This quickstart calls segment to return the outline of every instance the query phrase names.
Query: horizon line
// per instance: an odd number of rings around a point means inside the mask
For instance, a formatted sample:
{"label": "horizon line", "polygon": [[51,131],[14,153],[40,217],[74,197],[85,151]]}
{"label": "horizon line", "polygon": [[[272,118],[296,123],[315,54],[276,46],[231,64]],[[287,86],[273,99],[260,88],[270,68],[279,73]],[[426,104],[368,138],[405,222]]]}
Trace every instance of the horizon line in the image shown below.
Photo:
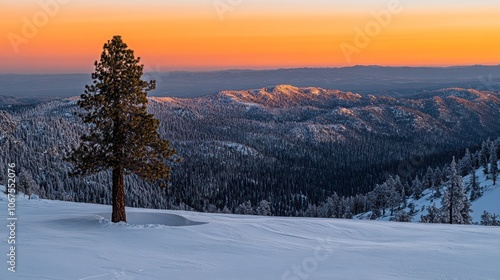
{"label": "horizon line", "polygon": [[[305,66],[303,67],[288,67],[266,68],[225,68],[206,70],[182,70],[160,71],[151,71],[143,72],[143,74],[150,73],[208,73],[213,72],[236,71],[272,71],[283,70],[306,69],[344,69],[358,67],[369,67],[392,68],[426,68],[441,69],[454,68],[477,67],[500,67],[500,64],[469,64],[461,65],[463,64],[441,66],[431,65],[421,65],[417,66],[413,65],[401,65],[397,66],[393,65],[363,64],[347,66],[316,67]],[[93,72],[52,72],[50,73],[0,73],[0,75],[4,76],[11,75],[87,75]]]}

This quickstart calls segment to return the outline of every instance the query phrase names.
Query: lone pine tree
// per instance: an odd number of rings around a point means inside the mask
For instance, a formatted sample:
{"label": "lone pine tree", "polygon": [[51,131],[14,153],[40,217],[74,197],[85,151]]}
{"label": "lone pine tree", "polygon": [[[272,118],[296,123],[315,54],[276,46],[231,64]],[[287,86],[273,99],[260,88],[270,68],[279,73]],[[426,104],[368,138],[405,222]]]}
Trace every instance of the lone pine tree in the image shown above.
{"label": "lone pine tree", "polygon": [[99,61],[94,62],[95,71],[92,75],[92,84],[85,86],[85,90],[77,104],[85,112],[79,114],[85,124],[89,124],[89,133],[82,136],[80,146],[72,151],[67,160],[73,164],[72,175],[86,175],[112,169],[112,222],[126,221],[125,204],[124,176],[133,173],[146,180],[159,183],[164,187],[170,179],[170,164],[178,160],[175,155],[175,151],[167,140],[162,139],[158,133],[159,121],[147,112],[147,93],[156,87],[155,81],[142,81],[143,65],[139,64],[141,58],[135,58],[133,50],[129,49],[120,36],[115,36],[105,44]]}

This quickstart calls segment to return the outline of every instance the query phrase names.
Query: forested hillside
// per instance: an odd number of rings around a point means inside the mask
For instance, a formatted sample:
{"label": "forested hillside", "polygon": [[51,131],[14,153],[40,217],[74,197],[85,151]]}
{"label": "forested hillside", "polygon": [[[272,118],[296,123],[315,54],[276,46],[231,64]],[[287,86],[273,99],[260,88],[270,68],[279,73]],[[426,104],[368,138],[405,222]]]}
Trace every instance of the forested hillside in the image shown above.
{"label": "forested hillside", "polygon": [[[451,156],[463,157],[466,147],[473,149],[488,137],[495,138],[500,136],[500,95],[494,92],[455,88],[420,93],[408,98],[381,97],[319,88],[298,88],[286,85],[244,91],[223,91],[216,94],[197,98],[150,98],[149,109],[161,122],[160,133],[173,142],[184,162],[173,168],[172,186],[166,190],[145,183],[132,176],[126,178],[128,205],[155,208],[191,209],[212,212],[255,213],[291,216],[312,215],[308,205],[320,206],[328,197],[343,196],[351,209],[346,216],[362,213],[371,209],[366,194],[387,179],[397,175],[404,186],[410,186],[415,175],[450,162]],[[16,161],[24,178],[33,178],[32,191],[45,198],[110,204],[110,177],[107,173],[81,178],[68,177],[69,166],[62,160],[70,148],[78,143],[79,135],[86,129],[73,114],[77,110],[75,97],[27,106],[9,106],[1,115],[0,153],[3,163],[0,168],[5,169],[7,162]]]}

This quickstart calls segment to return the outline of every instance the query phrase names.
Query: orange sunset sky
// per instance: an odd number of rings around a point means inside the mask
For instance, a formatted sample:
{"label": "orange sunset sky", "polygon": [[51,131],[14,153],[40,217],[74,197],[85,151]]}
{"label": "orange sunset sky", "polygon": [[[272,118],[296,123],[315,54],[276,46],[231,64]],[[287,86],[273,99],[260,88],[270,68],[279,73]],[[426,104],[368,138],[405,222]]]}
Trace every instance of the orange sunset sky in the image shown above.
{"label": "orange sunset sky", "polygon": [[[359,0],[355,1],[317,0],[304,1],[290,0],[179,0],[170,1],[149,0],[18,0],[14,1],[1,1],[0,73],[68,73],[93,71],[93,62],[98,59],[104,43],[114,35],[120,35],[145,65],[145,71],[204,70],[239,68],[263,69],[287,67],[335,67],[355,65],[380,65],[437,66],[483,64],[500,64],[500,1],[482,0],[471,1],[425,0]],[[375,14],[381,17],[377,22]]]}

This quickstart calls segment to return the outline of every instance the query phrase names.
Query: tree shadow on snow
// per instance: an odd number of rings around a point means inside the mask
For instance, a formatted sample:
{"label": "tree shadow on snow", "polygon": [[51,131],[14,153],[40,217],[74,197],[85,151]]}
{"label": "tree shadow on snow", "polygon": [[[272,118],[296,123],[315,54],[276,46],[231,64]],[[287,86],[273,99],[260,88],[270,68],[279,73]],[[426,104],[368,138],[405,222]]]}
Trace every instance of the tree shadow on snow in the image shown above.
{"label": "tree shadow on snow", "polygon": [[[118,225],[137,227],[146,227],[150,228],[166,226],[173,227],[186,226],[190,226],[206,224],[206,222],[199,222],[190,220],[182,216],[174,214],[164,213],[138,212],[129,212],[127,214],[127,223],[118,223]],[[111,213],[99,213],[92,215],[71,217],[56,219],[53,220],[49,223],[57,227],[63,227],[68,230],[75,230],[88,229],[98,227],[106,227],[113,224],[110,219]]]}

